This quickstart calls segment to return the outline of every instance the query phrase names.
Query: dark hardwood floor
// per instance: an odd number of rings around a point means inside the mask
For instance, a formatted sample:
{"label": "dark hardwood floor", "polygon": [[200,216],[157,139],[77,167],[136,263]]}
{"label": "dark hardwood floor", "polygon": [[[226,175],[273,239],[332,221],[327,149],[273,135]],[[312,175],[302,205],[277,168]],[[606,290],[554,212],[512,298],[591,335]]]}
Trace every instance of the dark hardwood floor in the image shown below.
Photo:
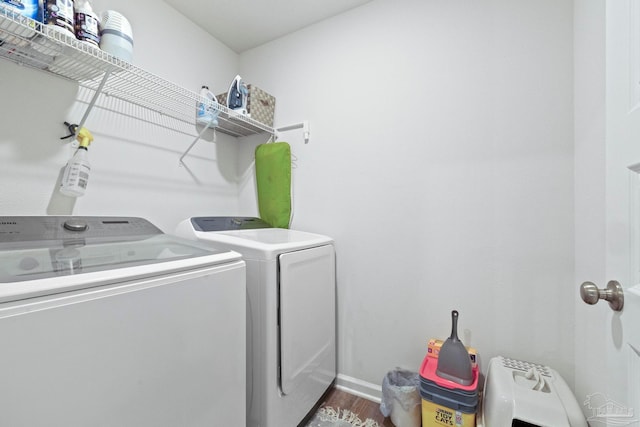
{"label": "dark hardwood floor", "polygon": [[329,406],[335,409],[347,409],[357,415],[363,421],[368,418],[374,420],[382,427],[395,427],[389,418],[385,418],[380,411],[379,407],[379,403],[350,394],[333,387],[325,394],[318,407],[321,408],[325,406]]}

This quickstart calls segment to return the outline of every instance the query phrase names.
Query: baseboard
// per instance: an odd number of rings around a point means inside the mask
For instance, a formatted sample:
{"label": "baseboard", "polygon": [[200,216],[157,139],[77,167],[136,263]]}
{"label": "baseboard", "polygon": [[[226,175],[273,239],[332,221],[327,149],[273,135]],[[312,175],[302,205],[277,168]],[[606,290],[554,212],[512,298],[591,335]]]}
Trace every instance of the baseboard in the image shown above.
{"label": "baseboard", "polygon": [[336,387],[339,389],[354,395],[379,403],[381,402],[381,386],[376,384],[370,383],[356,378],[341,374],[337,374]]}

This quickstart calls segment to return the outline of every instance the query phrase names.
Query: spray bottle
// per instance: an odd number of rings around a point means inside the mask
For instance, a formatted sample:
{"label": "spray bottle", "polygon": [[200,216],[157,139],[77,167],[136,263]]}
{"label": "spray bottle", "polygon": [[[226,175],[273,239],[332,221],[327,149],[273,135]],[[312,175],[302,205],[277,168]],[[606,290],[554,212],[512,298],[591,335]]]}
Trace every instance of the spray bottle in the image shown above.
{"label": "spray bottle", "polygon": [[93,140],[92,134],[85,128],[81,128],[76,137],[79,142],[79,146],[75,153],[66,166],[61,183],[60,192],[68,196],[77,197],[84,195],[89,177],[90,169],[90,164],[88,160],[88,147]]}

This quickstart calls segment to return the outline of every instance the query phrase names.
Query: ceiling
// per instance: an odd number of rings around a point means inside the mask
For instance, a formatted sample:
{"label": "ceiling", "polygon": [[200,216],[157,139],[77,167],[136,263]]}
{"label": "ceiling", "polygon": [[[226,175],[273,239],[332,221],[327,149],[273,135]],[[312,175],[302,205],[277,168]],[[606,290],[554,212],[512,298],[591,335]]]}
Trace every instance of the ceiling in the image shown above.
{"label": "ceiling", "polygon": [[368,2],[372,0],[192,0],[188,1],[180,0],[164,0],[170,5],[237,53],[250,49],[325,19],[339,14]]}

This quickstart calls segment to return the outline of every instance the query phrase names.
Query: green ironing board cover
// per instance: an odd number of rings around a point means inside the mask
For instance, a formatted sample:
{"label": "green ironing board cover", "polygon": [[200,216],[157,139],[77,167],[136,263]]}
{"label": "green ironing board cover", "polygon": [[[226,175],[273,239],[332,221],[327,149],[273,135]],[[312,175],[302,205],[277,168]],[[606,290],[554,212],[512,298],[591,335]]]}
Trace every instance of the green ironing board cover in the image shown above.
{"label": "green ironing board cover", "polygon": [[291,150],[289,144],[285,142],[274,142],[276,143],[260,144],[255,151],[255,165],[258,201],[260,218],[275,228],[288,228],[291,215]]}

